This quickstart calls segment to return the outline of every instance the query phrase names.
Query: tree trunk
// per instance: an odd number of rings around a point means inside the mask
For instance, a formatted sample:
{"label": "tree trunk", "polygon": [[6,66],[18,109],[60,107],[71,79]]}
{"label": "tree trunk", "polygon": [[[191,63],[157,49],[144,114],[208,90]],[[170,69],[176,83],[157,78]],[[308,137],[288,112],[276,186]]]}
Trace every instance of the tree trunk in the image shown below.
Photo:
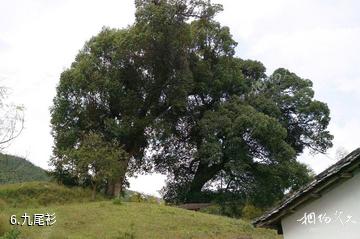
{"label": "tree trunk", "polygon": [[96,197],[96,188],[97,188],[96,184],[93,185],[92,194],[92,200],[95,201]]}
{"label": "tree trunk", "polygon": [[115,184],[115,180],[111,180],[110,182],[110,179],[107,183],[106,195],[107,194],[109,196],[113,196],[114,194]]}
{"label": "tree trunk", "polygon": [[123,191],[123,184],[125,179],[125,175],[127,171],[129,160],[128,160],[119,163],[122,163],[124,167],[124,172],[118,177],[114,179],[109,181],[107,187],[107,195],[111,197],[119,197]]}
{"label": "tree trunk", "polygon": [[119,178],[114,184],[114,195],[112,196],[119,197],[120,197],[123,190],[123,185],[124,177],[119,177]]}
{"label": "tree trunk", "polygon": [[196,203],[200,201],[199,197],[201,193],[201,191],[204,185],[210,180],[216,176],[222,168],[224,164],[217,164],[209,167],[206,163],[200,163],[197,169],[194,177],[191,183],[190,188],[187,194],[186,199],[187,204],[191,202]]}
{"label": "tree trunk", "polygon": [[113,197],[119,197],[121,194],[123,190],[123,186],[124,176],[121,176],[117,178],[108,182],[107,189],[107,195]]}

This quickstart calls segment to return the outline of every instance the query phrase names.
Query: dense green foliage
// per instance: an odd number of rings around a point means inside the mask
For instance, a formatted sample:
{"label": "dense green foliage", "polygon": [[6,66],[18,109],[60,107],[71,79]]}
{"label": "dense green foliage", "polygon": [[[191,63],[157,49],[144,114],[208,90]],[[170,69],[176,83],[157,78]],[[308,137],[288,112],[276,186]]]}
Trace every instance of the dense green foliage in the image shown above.
{"label": "dense green foliage", "polygon": [[[209,192],[214,192],[215,186],[217,194],[229,195],[224,200],[233,198],[237,201],[249,202],[260,207],[266,207],[281,199],[287,190],[295,190],[309,181],[311,177],[306,166],[296,161],[296,157],[307,147],[314,152],[325,152],[331,145],[332,136],[327,130],[330,119],[327,105],[314,99],[311,81],[300,77],[285,69],[278,69],[271,76],[266,75],[265,68],[260,62],[240,59],[234,56],[236,44],[227,27],[222,27],[213,17],[221,9],[218,5],[214,5],[198,2],[188,8],[196,7],[201,8],[200,17],[189,24],[189,30],[192,40],[189,46],[188,62],[191,73],[192,86],[187,96],[186,111],[177,113],[177,118],[162,117],[163,126],[156,132],[152,142],[154,153],[152,157],[156,169],[169,175],[168,182],[164,195],[166,200],[174,202],[210,200]],[[147,6],[149,15],[156,17],[158,13],[151,10],[153,6],[150,2]]]}
{"label": "dense green foliage", "polygon": [[[53,164],[56,168],[54,175],[62,179],[67,175],[75,175],[65,160],[68,150],[76,147],[83,135],[91,131],[100,133],[109,141],[115,140],[120,143],[129,156],[127,161],[130,165],[128,172],[133,168],[142,164],[144,151],[148,145],[147,128],[156,118],[165,113],[171,114],[171,107],[184,109],[189,83],[188,65],[186,63],[186,45],[189,41],[187,26],[183,18],[169,18],[164,11],[170,11],[173,7],[169,5],[165,8],[159,10],[157,17],[149,26],[147,13],[142,11],[142,1],[136,1],[138,10],[136,24],[124,30],[103,29],[100,34],[89,41],[78,55],[70,68],[62,73],[51,113],[52,117],[53,134],[55,142],[54,157]],[[122,180],[124,176],[118,179]]]}
{"label": "dense green foliage", "polygon": [[84,181],[89,180],[93,189],[93,199],[95,199],[96,192],[101,184],[105,182],[114,180],[124,174],[127,166],[126,164],[128,156],[126,153],[116,141],[110,142],[105,141],[101,135],[91,132],[84,137],[76,149],[71,149],[67,154],[69,157],[65,159],[65,163],[74,165],[76,175],[78,175],[80,181]]}
{"label": "dense green foliage", "polygon": [[[99,34],[86,43],[69,69],[62,72],[51,112],[53,135],[55,140],[54,157],[52,163],[55,167],[54,175],[62,181],[77,177],[76,164],[69,164],[67,158],[73,158],[68,152],[78,147],[83,137],[91,131],[101,134],[107,142],[117,141],[127,154],[127,172],[154,170],[168,175],[168,181],[164,193],[165,200],[174,203],[208,201],[234,201],[253,204],[258,207],[266,207],[281,199],[286,191],[297,189],[311,179],[310,170],[295,159],[306,149],[322,153],[332,146],[332,136],[327,129],[330,119],[330,113],[326,104],[315,99],[311,81],[282,68],[278,69],[270,75],[266,75],[266,68],[258,61],[244,60],[235,56],[236,43],[232,37],[229,28],[222,26],[214,18],[223,7],[205,0],[136,0],[136,19],[134,24],[122,30],[104,28]],[[120,186],[124,184],[124,174],[118,178]]]}
{"label": "dense green foliage", "polygon": [[49,178],[46,171],[41,168],[34,165],[30,162],[20,157],[2,154],[0,152],[0,184],[16,183],[34,181],[49,181]]}

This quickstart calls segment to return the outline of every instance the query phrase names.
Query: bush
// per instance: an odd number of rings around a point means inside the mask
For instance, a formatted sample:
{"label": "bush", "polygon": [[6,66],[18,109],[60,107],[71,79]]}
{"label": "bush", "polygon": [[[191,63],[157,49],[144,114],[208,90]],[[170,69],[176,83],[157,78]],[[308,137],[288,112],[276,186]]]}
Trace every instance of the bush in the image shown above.
{"label": "bush", "polygon": [[243,205],[242,203],[232,202],[228,202],[230,203],[221,204],[222,214],[223,215],[234,218],[238,218],[242,217],[242,211]]}
{"label": "bush", "polygon": [[205,213],[218,215],[225,216],[233,218],[240,218],[242,214],[242,204],[230,203],[224,203],[222,204],[215,204],[205,208],[201,209],[200,211]]}
{"label": "bush", "polygon": [[136,193],[132,194],[129,198],[129,202],[144,202],[146,201],[144,196],[142,194],[138,193]]}
{"label": "bush", "polygon": [[251,204],[247,204],[243,207],[242,212],[242,218],[247,220],[251,220],[256,218],[262,215],[263,211],[262,209],[256,207]]}
{"label": "bush", "polygon": [[200,211],[205,213],[217,215],[223,215],[222,213],[222,209],[220,205],[216,204],[217,205],[212,205],[208,207],[200,209]]}
{"label": "bush", "polygon": [[123,201],[123,199],[121,198],[117,198],[112,201],[113,203],[113,204],[117,205],[121,205]]}
{"label": "bush", "polygon": [[124,197],[122,201],[131,202],[147,203],[156,204],[161,204],[161,200],[158,198],[154,196],[148,195],[146,195],[136,192],[132,193],[127,197]]}

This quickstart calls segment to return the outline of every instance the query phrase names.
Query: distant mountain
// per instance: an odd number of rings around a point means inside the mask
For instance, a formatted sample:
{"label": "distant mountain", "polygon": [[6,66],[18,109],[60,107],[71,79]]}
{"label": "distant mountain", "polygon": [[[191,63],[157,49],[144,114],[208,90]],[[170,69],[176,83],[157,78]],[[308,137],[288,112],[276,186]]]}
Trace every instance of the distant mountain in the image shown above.
{"label": "distant mountain", "polygon": [[45,170],[32,164],[32,163],[23,158],[4,154],[0,154],[0,184],[17,183],[23,182],[38,181],[47,181],[50,179],[47,175]]}

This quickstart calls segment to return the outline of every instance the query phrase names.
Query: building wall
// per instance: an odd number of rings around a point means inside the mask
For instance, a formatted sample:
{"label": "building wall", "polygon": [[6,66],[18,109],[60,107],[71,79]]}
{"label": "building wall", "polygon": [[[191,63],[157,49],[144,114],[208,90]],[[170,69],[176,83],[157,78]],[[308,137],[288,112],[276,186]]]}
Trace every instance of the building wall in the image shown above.
{"label": "building wall", "polygon": [[[356,173],[354,177],[336,186],[324,194],[319,198],[303,206],[294,213],[285,217],[282,221],[284,239],[356,239],[360,239],[360,173]],[[305,219],[305,213],[307,217]]]}

